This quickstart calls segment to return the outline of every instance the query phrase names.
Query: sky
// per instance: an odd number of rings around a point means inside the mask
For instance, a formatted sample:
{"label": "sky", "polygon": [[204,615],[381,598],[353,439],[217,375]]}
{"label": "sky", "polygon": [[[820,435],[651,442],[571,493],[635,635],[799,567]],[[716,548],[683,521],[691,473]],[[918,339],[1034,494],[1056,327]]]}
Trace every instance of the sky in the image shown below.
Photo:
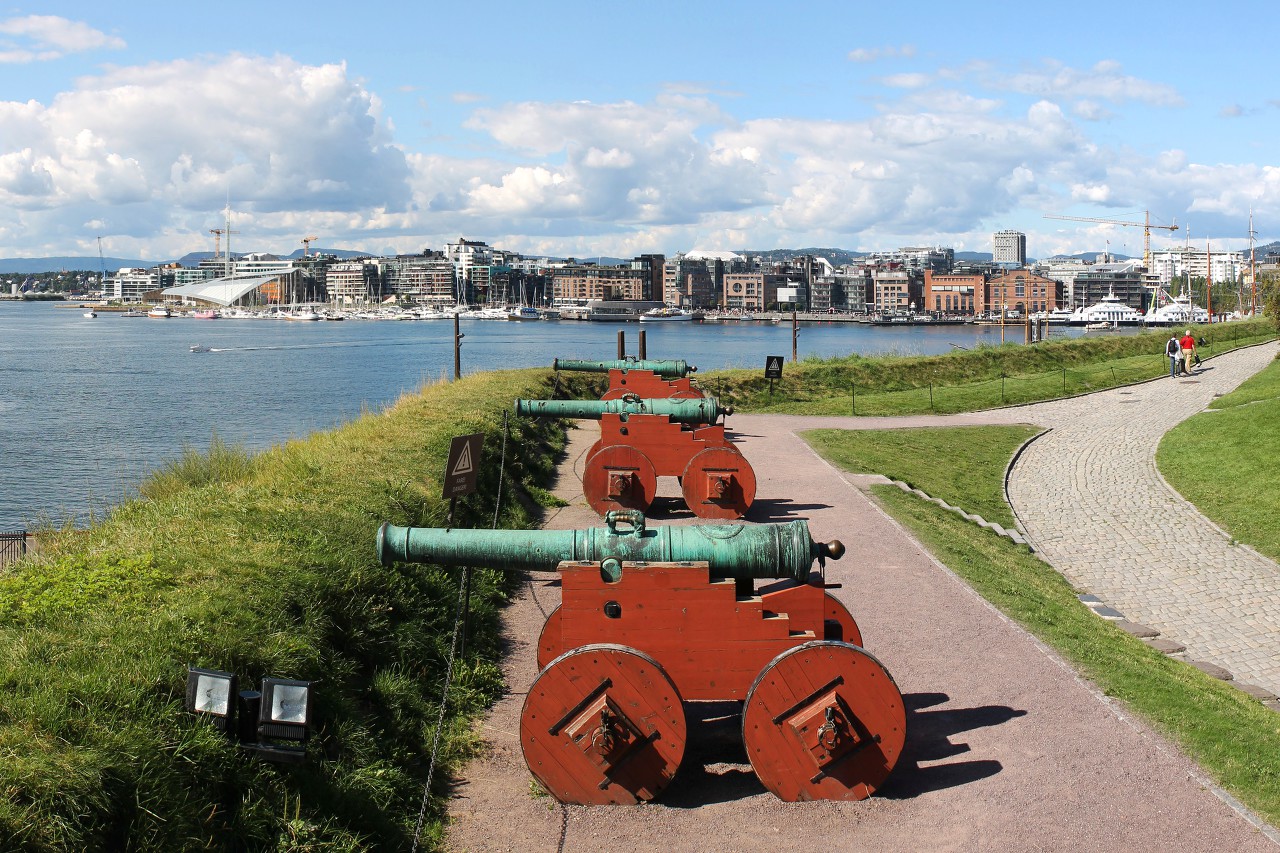
{"label": "sky", "polygon": [[0,258],[104,254],[157,261],[210,250],[231,206],[234,250],[290,254],[312,235],[314,247],[392,254],[438,249],[463,237],[532,256],[629,257],[644,253],[816,247],[868,251],[927,245],[990,253],[995,230],[1021,230],[1031,257],[1099,251],[1142,256],[1142,227],[1048,219],[1051,214],[1171,226],[1151,230],[1152,248],[1248,249],[1250,213],[1259,246],[1280,236],[1280,76],[1270,72],[1267,7],[1257,2],[1033,4],[975,3],[740,2],[357,3],[224,0],[213,4],[59,2],[25,5],[0,2]]}

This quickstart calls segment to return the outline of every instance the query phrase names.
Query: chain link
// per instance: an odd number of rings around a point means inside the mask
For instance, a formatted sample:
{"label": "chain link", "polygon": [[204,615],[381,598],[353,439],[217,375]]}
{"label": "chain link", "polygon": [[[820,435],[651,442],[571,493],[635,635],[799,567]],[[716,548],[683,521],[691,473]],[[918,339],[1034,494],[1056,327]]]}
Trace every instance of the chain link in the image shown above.
{"label": "chain link", "polygon": [[[468,584],[460,582],[458,599],[455,611],[455,619],[438,718],[431,748],[428,771],[413,838],[412,853],[417,852],[429,801],[430,791],[447,704],[452,681],[460,630],[463,624],[463,609]],[[493,522],[493,529],[497,528],[501,503],[502,485],[505,474],[505,456],[509,430],[508,413],[503,411],[503,430],[497,491]],[[470,570],[463,568],[464,573]]]}

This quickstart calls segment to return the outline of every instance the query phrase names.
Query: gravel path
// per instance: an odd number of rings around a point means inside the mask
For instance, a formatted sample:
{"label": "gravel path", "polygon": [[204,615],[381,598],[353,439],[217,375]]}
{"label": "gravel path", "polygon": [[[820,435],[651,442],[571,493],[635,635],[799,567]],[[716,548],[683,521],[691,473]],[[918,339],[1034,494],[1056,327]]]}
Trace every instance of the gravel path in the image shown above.
{"label": "gravel path", "polygon": [[[827,571],[861,626],[866,647],[893,673],[908,705],[908,751],[880,795],[861,803],[781,803],[756,782],[724,707],[691,705],[690,747],[679,775],[659,803],[638,807],[566,807],[531,794],[531,778],[518,749],[518,718],[525,691],[535,675],[535,644],[542,621],[559,600],[553,576],[537,576],[505,614],[510,651],[504,667],[512,691],[487,716],[482,732],[491,749],[467,767],[451,805],[448,845],[452,850],[573,851],[773,851],[779,848],[861,850],[1276,850],[1276,844],[1242,810],[1236,809],[1178,751],[1085,683],[1052,652],[981,599],[927,553],[862,491],[874,479],[844,475],[822,461],[794,434],[806,426],[842,426],[855,420],[735,416],[731,425],[760,482],[751,522],[808,518],[816,540],[840,538],[850,553]],[[594,439],[591,424],[575,432],[558,493],[572,504],[548,520],[548,528],[599,527],[600,523],[580,499],[581,455]],[[652,514],[658,524],[690,523],[682,504],[659,498]],[[887,425],[991,422],[989,415],[900,420]],[[998,423],[1027,418],[1025,409],[998,414]],[[660,481],[660,495],[678,496],[674,481]],[[862,429],[881,419],[856,419]]]}

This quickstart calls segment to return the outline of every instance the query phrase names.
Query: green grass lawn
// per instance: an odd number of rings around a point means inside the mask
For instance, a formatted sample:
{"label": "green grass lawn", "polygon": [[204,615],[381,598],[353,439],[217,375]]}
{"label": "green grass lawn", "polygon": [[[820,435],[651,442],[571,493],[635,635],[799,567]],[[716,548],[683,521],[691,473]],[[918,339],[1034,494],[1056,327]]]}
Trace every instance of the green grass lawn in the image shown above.
{"label": "green grass lawn", "polygon": [[1009,426],[850,431],[840,430],[813,430],[803,434],[804,439],[828,460],[850,471],[880,474],[906,483],[948,503],[1008,528],[1014,525],[1013,515],[1004,497],[1003,477],[990,477],[991,472],[1003,472],[1016,449],[1040,430],[1035,427],[1013,425]]}
{"label": "green grass lawn", "polygon": [[1182,495],[1237,540],[1276,560],[1280,560],[1280,520],[1277,516],[1277,486],[1280,482],[1280,361],[1275,361],[1232,393],[1217,400],[1211,410],[1192,417],[1169,432],[1160,443],[1156,459],[1161,473]]}
{"label": "green grass lawn", "polygon": [[[1274,825],[1280,819],[1280,717],[1239,691],[1161,654],[1093,614],[1078,600],[1076,592],[1060,574],[1028,550],[911,494],[889,486],[875,486],[874,496],[938,558],[984,597],[1060,653],[1109,695],[1124,701],[1182,747],[1220,783]],[[908,482],[965,509],[1002,502],[1003,473],[1016,447],[1035,430],[1013,427],[970,427],[951,429],[863,431],[823,430],[805,434],[822,456],[850,471],[883,473]],[[954,474],[940,470],[951,466],[964,473]],[[985,518],[1001,517],[991,508]],[[1011,518],[1006,504],[1002,517]]]}

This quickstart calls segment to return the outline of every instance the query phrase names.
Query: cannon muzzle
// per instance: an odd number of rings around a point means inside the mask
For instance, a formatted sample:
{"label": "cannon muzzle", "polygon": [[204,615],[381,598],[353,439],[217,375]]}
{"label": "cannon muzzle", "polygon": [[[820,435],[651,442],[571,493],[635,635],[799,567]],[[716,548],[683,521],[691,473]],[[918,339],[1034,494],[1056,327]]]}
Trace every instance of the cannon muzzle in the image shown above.
{"label": "cannon muzzle", "polygon": [[555,359],[553,363],[553,369],[558,370],[599,373],[607,373],[611,370],[644,370],[665,378],[683,378],[697,371],[697,367],[690,365],[684,360],[642,360],[631,357],[619,360],[589,361],[585,360]]}
{"label": "cannon muzzle", "polygon": [[721,407],[716,398],[704,397],[693,399],[641,399],[635,395],[629,394],[619,399],[598,401],[582,400],[536,400],[518,399],[515,404],[516,415],[528,417],[554,417],[599,420],[606,414],[617,414],[625,416],[643,414],[667,416],[672,422],[691,425],[707,425],[716,423],[722,417],[733,413],[732,407]]}
{"label": "cannon muzzle", "polygon": [[530,570],[552,571],[561,562],[595,562],[612,571],[620,571],[621,562],[708,562],[712,576],[737,579],[788,578],[803,584],[808,579],[815,560],[838,559],[845,550],[841,542],[820,543],[812,541],[806,520],[758,525],[735,524],[646,528],[644,516],[637,511],[619,511],[606,514],[606,528],[557,531],[539,530],[475,530],[399,527],[384,523],[378,531],[377,546],[380,563],[411,562],[450,566],[484,567],[507,571]]}

